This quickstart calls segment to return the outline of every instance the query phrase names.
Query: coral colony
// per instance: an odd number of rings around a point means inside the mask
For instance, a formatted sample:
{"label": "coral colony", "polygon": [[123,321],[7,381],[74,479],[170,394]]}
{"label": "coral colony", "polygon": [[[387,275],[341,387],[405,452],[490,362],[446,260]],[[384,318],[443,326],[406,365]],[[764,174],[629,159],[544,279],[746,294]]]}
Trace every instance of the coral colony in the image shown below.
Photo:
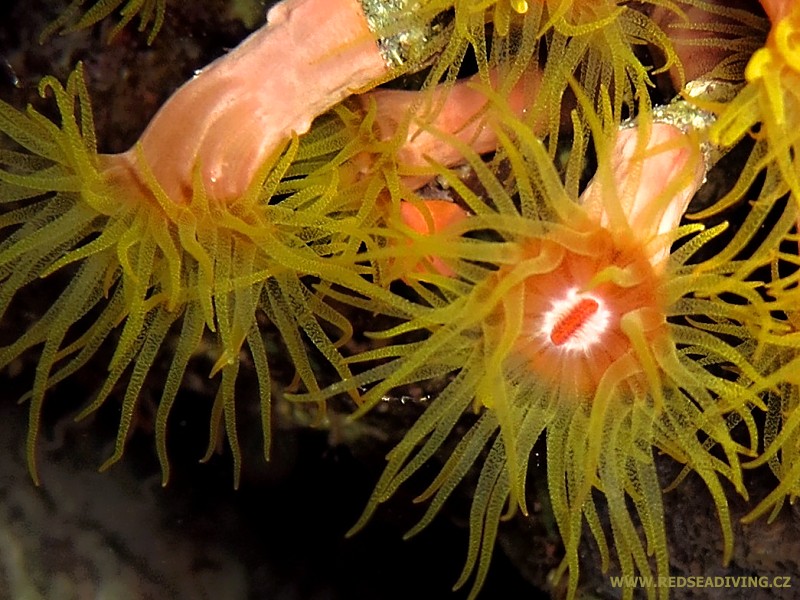
{"label": "coral colony", "polygon": [[[210,344],[215,354],[208,456],[224,434],[237,486],[244,457],[237,435],[236,386],[242,352],[249,355],[258,379],[265,456],[270,446],[271,358],[262,334],[267,325],[277,331],[297,374],[290,400],[320,406],[349,397],[355,420],[400,388],[438,378],[443,386],[392,452],[354,533],[425,464],[438,472],[418,498],[427,508],[410,536],[427,526],[468,473],[474,472],[466,563],[455,587],[468,585],[474,598],[486,578],[501,517],[527,510],[526,481],[533,444],[545,440],[548,493],[565,552],[558,572],[569,598],[578,594],[583,533],[594,537],[603,567],[626,575],[663,576],[670,572],[662,493],[691,473],[703,480],[715,507],[724,541],[720,563],[730,560],[735,542],[726,493],[747,496],[742,469],[769,464],[777,486],[745,519],[774,516],[800,493],[800,431],[797,203],[800,198],[800,3],[776,0],[736,4],[688,0],[675,3],[562,0],[283,0],[270,9],[264,26],[175,92],[125,154],[98,155],[88,82],[80,63],[65,83],[45,77],[39,91],[57,104],[60,120],[0,104],[0,315],[7,314],[31,284],[58,272],[71,273],[65,287],[35,322],[0,349],[0,368],[31,352],[38,362],[26,399],[30,417],[27,454],[31,475],[38,484],[36,449],[43,404],[52,388],[84,367],[105,342],[114,341],[105,379],[81,416],[108,402],[122,402],[116,447],[103,470],[121,458],[146,380],[163,347],[169,344],[168,372],[160,386],[154,442],[167,484],[169,417],[193,354]],[[117,31],[136,17],[153,41],[169,8],[165,1],[100,0],[86,10],[76,1],[44,34],[80,29],[121,10]],[[750,153],[729,192],[695,211],[690,203],[718,159],[738,144]],[[357,313],[386,315],[389,329],[363,333],[380,342],[359,352],[346,350]],[[658,479],[656,455],[684,469],[674,483]],[[742,222],[729,224],[719,217],[741,204],[751,207]],[[660,104],[651,100],[655,86],[672,86],[675,100]],[[410,72],[402,90],[377,87]],[[665,599],[669,589],[653,586],[646,596]]]}

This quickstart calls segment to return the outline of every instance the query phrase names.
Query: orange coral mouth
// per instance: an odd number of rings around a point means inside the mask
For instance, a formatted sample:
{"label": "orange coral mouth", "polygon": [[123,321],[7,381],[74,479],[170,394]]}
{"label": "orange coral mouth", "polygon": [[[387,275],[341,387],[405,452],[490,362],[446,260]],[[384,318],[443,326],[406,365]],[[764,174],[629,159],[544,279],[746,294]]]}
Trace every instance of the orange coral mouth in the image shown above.
{"label": "orange coral mouth", "polygon": [[549,339],[553,345],[568,348],[572,344],[592,343],[598,339],[607,327],[608,314],[605,309],[601,310],[600,301],[590,296],[582,295],[573,287],[567,293],[564,299],[554,301],[554,307],[544,317],[545,324],[544,329],[545,333],[549,332]]}

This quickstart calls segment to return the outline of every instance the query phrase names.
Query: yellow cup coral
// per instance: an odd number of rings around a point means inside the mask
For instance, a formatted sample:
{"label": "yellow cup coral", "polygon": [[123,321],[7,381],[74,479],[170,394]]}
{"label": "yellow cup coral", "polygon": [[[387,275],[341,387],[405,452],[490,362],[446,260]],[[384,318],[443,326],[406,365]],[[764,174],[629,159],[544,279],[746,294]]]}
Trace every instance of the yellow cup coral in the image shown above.
{"label": "yellow cup coral", "polygon": [[[256,323],[259,309],[278,327],[303,384],[316,390],[316,380],[303,340],[308,338],[344,378],[350,373],[322,322],[329,324],[346,339],[351,333],[348,320],[324,302],[311,285],[319,279],[364,292],[371,289],[353,260],[352,244],[358,245],[357,206],[334,203],[336,152],[344,148],[346,125],[334,117],[301,144],[295,139],[260,168],[252,184],[239,199],[222,204],[208,197],[198,181],[187,203],[174,203],[147,171],[143,181],[132,180],[113,157],[98,156],[88,94],[79,66],[64,88],[51,77],[42,82],[41,92],[52,91],[62,115],[60,128],[31,108],[26,115],[0,103],[0,129],[22,148],[0,151],[4,238],[0,245],[0,315],[16,297],[29,283],[73,265],[77,268],[69,283],[44,316],[0,352],[0,365],[5,365],[29,348],[42,345],[31,397],[28,460],[37,482],[34,453],[39,417],[46,390],[83,366],[115,329],[121,329],[105,383],[83,415],[99,407],[129,371],[115,453],[103,467],[119,459],[142,386],[157,354],[173,327],[182,322],[180,340],[173,354],[157,417],[157,447],[167,481],[166,421],[186,367],[206,329],[215,334],[219,353],[212,373],[223,376],[212,414],[209,454],[223,425],[232,449],[238,482],[240,459],[234,407],[234,391],[242,348],[249,345],[259,381],[265,451],[269,444],[270,379],[264,346]],[[312,175],[318,151],[326,155],[322,174]]]}
{"label": "yellow cup coral", "polygon": [[[485,202],[462,185],[458,190],[475,215],[449,227],[439,242],[442,256],[460,255],[454,282],[428,312],[377,336],[398,342],[348,359],[349,364],[380,362],[351,379],[300,398],[315,400],[370,384],[357,415],[367,411],[395,387],[447,374],[453,378],[387,457],[388,464],[353,532],[364,526],[375,510],[418,470],[436,456],[462,416],[474,409],[479,417],[457,443],[434,480],[417,499],[430,504],[411,536],[428,525],[468,471],[477,463],[480,472],[471,507],[469,545],[465,567],[455,587],[463,586],[474,573],[470,597],[474,598],[485,580],[501,516],[520,510],[527,515],[526,480],[532,448],[543,435],[547,442],[548,486],[554,514],[566,548],[562,570],[569,570],[568,597],[578,593],[580,535],[587,524],[599,546],[604,568],[610,565],[612,544],[622,575],[666,575],[669,570],[661,487],[656,470],[656,454],[663,453],[702,477],[716,506],[725,540],[723,560],[731,559],[732,529],[722,480],[728,480],[744,495],[739,455],[753,455],[757,435],[748,404],[759,400],[748,388],[761,377],[748,359],[742,323],[749,311],[735,302],[719,302],[723,293],[758,304],[754,285],[745,280],[753,267],[732,262],[717,270],[692,264],[694,255],[725,228],[704,231],[698,224],[675,229],[685,207],[705,175],[697,135],[642,119],[638,128],[623,131],[613,144],[597,125],[594,129],[599,167],[581,206],[560,180],[542,143],[505,110],[506,119],[497,133],[513,176],[503,182],[474,155],[462,148],[491,198]],[[732,439],[728,419],[746,421],[751,440],[745,446]],[[613,545],[600,521],[600,497],[607,503]],[[401,336],[416,331],[430,331],[426,340],[403,342]],[[504,241],[481,241],[480,231],[499,233]],[[665,597],[668,590],[651,588],[647,595]],[[671,243],[687,238],[670,256]],[[454,227],[467,237],[452,239]],[[518,203],[507,193],[510,188],[519,194]]]}

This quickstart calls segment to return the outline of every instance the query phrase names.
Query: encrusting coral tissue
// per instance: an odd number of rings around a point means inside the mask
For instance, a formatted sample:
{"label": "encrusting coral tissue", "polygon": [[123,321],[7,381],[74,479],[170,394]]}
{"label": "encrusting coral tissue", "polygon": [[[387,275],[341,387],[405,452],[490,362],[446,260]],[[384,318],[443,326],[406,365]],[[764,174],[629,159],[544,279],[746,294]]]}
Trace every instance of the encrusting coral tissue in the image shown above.
{"label": "encrusting coral tissue", "polygon": [[[426,507],[410,536],[422,531],[457,492],[471,499],[465,566],[455,585],[478,597],[505,519],[532,514],[532,453],[545,449],[543,487],[562,546],[548,583],[559,596],[578,598],[587,564],[645,582],[617,590],[622,597],[668,598],[670,587],[656,584],[671,572],[665,496],[694,477],[703,483],[721,535],[718,565],[730,563],[736,544],[730,497],[749,503],[747,470],[769,465],[775,491],[753,499],[744,521],[777,517],[785,500],[800,496],[800,383],[798,267],[800,5],[790,2],[558,0],[283,0],[270,8],[264,26],[176,90],[126,153],[101,154],[92,113],[92,81],[79,63],[65,82],[46,76],[38,90],[59,112],[54,122],[37,109],[0,104],[0,315],[8,319],[37,280],[66,275],[63,289],[26,329],[0,341],[0,369],[27,355],[37,360],[29,394],[28,466],[37,485],[37,439],[48,394],[111,345],[104,378],[79,417],[111,402],[122,403],[115,447],[102,470],[121,459],[142,398],[163,355],[169,365],[159,389],[154,439],[165,485],[171,475],[167,447],[170,418],[193,356],[203,348],[215,357],[208,384],[215,387],[206,459],[225,437],[238,486],[244,453],[237,424],[238,380],[246,362],[255,369],[265,456],[270,455],[272,394],[319,412],[348,405],[355,420],[409,387],[431,391],[429,404],[387,456],[385,468],[352,534],[401,489],[435,473],[415,500]],[[117,35],[137,16],[151,43],[163,28],[171,3],[100,0],[88,6],[77,0],[43,32],[43,42],[91,26],[118,11]],[[270,373],[275,351],[264,332],[275,331],[297,375],[289,388]],[[665,463],[679,475],[665,481]],[[372,331],[358,330],[377,315]]]}

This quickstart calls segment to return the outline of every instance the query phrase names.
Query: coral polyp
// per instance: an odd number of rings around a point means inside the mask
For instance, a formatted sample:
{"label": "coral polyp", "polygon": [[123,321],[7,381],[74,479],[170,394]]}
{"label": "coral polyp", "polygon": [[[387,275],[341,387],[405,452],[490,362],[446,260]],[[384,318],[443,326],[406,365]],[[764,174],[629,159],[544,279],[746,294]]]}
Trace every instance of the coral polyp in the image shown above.
{"label": "coral polyp", "polygon": [[[797,225],[797,203],[800,198],[800,165],[798,161],[800,114],[800,49],[797,43],[800,26],[800,8],[797,3],[763,0],[761,4],[769,20],[769,30],[765,43],[750,56],[745,69],[743,86],[732,99],[715,107],[720,116],[710,132],[714,142],[724,146],[732,146],[746,139],[752,148],[734,186],[716,205],[697,215],[701,218],[747,199],[753,206],[741,229],[750,232],[769,225],[775,237],[767,295],[771,298],[772,318],[761,322],[755,328],[763,345],[759,350],[760,369],[768,375],[767,382],[761,389],[768,407],[765,418],[763,455],[745,466],[752,468],[767,464],[780,481],[775,489],[759,502],[745,518],[748,523],[768,513],[770,522],[775,520],[786,500],[794,501],[800,491],[799,485],[797,424],[800,414],[798,410],[797,361],[797,239],[795,233],[786,233],[788,228]],[[730,257],[744,248],[741,244],[731,243],[724,256]],[[768,214],[780,212],[780,225],[769,224]]]}
{"label": "coral polyp", "polygon": [[[472,580],[470,597],[474,598],[485,580],[502,515],[527,512],[526,481],[534,444],[546,440],[549,499],[566,551],[560,572],[568,572],[567,597],[577,595],[582,530],[587,526],[596,541],[605,570],[614,562],[623,575],[663,576],[669,572],[661,484],[656,471],[656,455],[665,454],[703,479],[716,508],[724,540],[723,561],[731,559],[733,537],[724,479],[745,495],[739,456],[753,456],[757,434],[748,408],[759,401],[749,386],[762,379],[743,350],[745,310],[735,302],[719,302],[726,293],[758,305],[758,295],[746,278],[752,267],[730,263],[723,268],[692,264],[697,253],[725,229],[706,230],[695,224],[676,229],[682,211],[671,208],[675,202],[683,206],[702,180],[699,146],[675,129],[666,143],[656,124],[644,122],[621,142],[597,129],[598,171],[581,204],[556,173],[544,145],[504,110],[506,130],[498,130],[513,175],[501,181],[489,169],[481,169],[478,155],[468,155],[496,209],[462,186],[459,190],[475,215],[458,223],[465,238],[441,237],[438,243],[443,256],[459,255],[453,282],[441,294],[452,299],[393,329],[373,335],[398,342],[348,359],[348,364],[378,364],[305,400],[319,400],[349,389],[366,387],[357,415],[377,405],[395,387],[448,375],[449,382],[387,458],[387,465],[353,533],[363,527],[381,504],[444,449],[462,415],[477,415],[467,433],[457,440],[430,486],[417,497],[429,506],[410,536],[426,528],[472,467],[480,471],[472,500],[467,558],[456,588]],[[745,445],[733,439],[727,421],[732,418],[747,422],[750,439]],[[646,176],[661,160],[678,166],[652,183]],[[509,187],[521,195],[518,206],[500,197]],[[402,336],[417,331],[430,332],[422,341],[403,341]],[[502,241],[479,240],[486,229],[501,235]],[[665,598],[667,590],[652,587],[647,596]],[[666,260],[664,250],[679,239],[679,246]]]}
{"label": "coral polyp", "polygon": [[[41,411],[47,390],[85,365],[115,331],[119,335],[102,388],[81,415],[97,410],[121,381],[127,378],[115,451],[104,468],[120,458],[145,379],[171,330],[180,324],[181,338],[173,352],[156,419],[156,442],[166,482],[169,474],[166,452],[166,422],[188,363],[207,331],[215,337],[216,363],[211,373],[221,378],[211,418],[209,456],[224,429],[234,457],[234,478],[238,482],[241,456],[238,443],[234,399],[240,352],[249,347],[258,379],[265,452],[269,451],[271,382],[264,344],[258,329],[259,312],[277,326],[302,383],[310,389],[318,389],[303,337],[307,337],[344,378],[350,373],[336,347],[335,337],[348,337],[351,332],[348,320],[320,298],[303,275],[341,284],[346,281],[363,291],[366,284],[357,267],[345,268],[350,240],[349,208],[331,202],[335,179],[304,177],[304,164],[314,164],[315,154],[302,150],[296,138],[262,167],[246,194],[235,202],[221,203],[207,197],[199,184],[189,203],[179,205],[166,196],[151,175],[134,182],[112,157],[98,155],[88,94],[80,66],[70,77],[65,88],[51,77],[42,82],[41,93],[52,92],[62,116],[58,127],[33,109],[22,115],[6,104],[0,105],[0,129],[21,147],[0,153],[3,203],[8,207],[0,224],[5,236],[0,245],[0,315],[31,282],[72,267],[74,271],[67,286],[45,314],[14,341],[0,349],[0,365],[5,366],[28,349],[41,347],[30,401],[29,466],[36,480],[35,449]],[[335,152],[337,144],[310,136],[306,142]],[[292,163],[293,175],[280,183]],[[299,191],[282,193],[282,185]],[[89,318],[88,326],[74,327]],[[337,255],[341,261],[322,260]],[[50,197],[37,198],[45,190]]]}

